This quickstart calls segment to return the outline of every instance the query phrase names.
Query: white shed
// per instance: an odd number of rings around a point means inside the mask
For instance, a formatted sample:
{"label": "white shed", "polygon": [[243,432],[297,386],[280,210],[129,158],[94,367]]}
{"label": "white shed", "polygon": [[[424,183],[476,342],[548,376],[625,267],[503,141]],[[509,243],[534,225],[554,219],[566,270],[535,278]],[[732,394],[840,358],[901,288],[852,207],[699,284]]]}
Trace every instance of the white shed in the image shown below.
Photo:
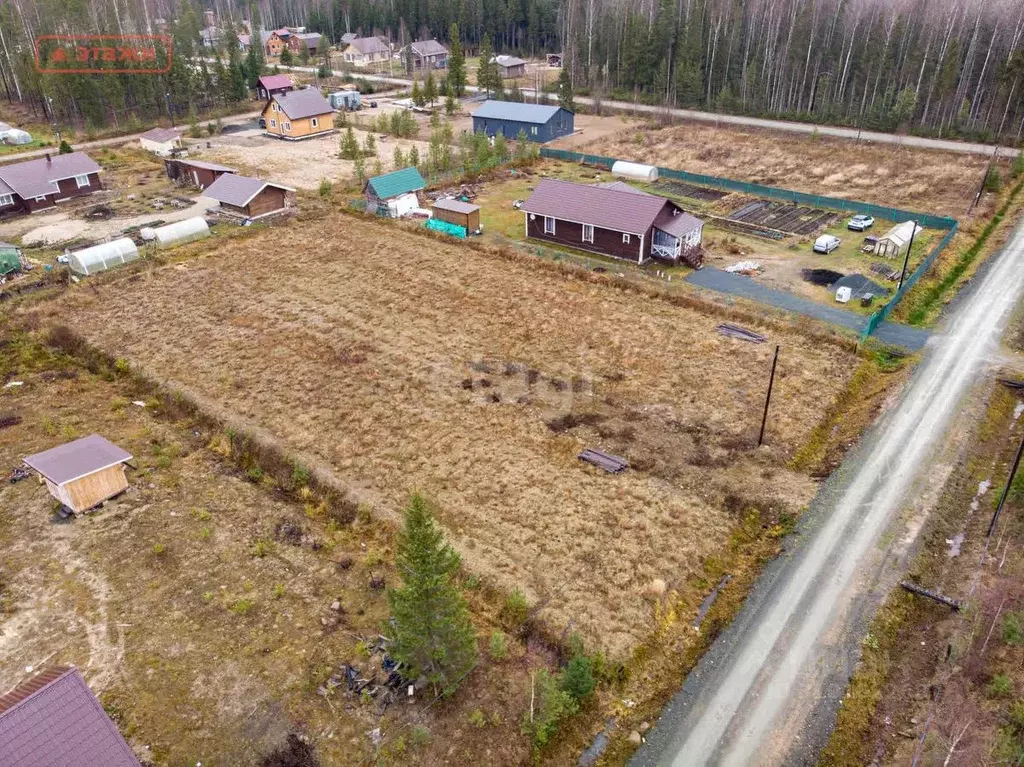
{"label": "white shed", "polygon": [[210,235],[210,230],[204,218],[200,217],[194,217],[152,229],[153,238],[161,249],[173,247],[204,238]]}
{"label": "white shed", "polygon": [[68,261],[71,271],[81,275],[90,275],[137,259],[139,255],[135,243],[129,238],[123,238],[109,242],[104,243],[70,253],[68,257]]}
{"label": "white shed", "polygon": [[613,164],[611,172],[613,176],[625,178],[645,182],[655,182],[658,178],[658,168],[654,166],[635,163],[624,161],[617,161]]}
{"label": "white shed", "polygon": [[158,155],[163,156],[170,154],[172,150],[181,146],[181,138],[180,133],[177,129],[171,128],[163,128],[157,127],[143,133],[139,137],[141,147]]}
{"label": "white shed", "polygon": [[921,227],[916,225],[914,221],[905,221],[893,227],[874,242],[874,253],[890,258],[894,258],[902,254],[909,244],[912,238],[921,232]]}

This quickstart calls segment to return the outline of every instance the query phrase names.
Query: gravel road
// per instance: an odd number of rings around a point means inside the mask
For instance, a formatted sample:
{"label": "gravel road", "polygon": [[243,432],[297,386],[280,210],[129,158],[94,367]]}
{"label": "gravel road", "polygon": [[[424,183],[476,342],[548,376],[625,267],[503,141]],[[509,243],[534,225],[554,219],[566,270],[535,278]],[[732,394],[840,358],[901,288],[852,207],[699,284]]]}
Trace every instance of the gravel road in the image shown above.
{"label": "gravel road", "polygon": [[863,621],[884,597],[884,589],[873,590],[883,569],[882,543],[916,480],[932,467],[937,449],[963,399],[993,353],[1008,314],[1024,294],[1024,228],[1022,224],[951,315],[942,334],[932,339],[925,359],[897,404],[877,425],[820,492],[801,526],[802,535],[767,569],[730,628],[719,637],[666,709],[631,763],[637,767],[652,765],[804,764],[810,752],[821,746],[844,691],[844,680],[856,661]]}

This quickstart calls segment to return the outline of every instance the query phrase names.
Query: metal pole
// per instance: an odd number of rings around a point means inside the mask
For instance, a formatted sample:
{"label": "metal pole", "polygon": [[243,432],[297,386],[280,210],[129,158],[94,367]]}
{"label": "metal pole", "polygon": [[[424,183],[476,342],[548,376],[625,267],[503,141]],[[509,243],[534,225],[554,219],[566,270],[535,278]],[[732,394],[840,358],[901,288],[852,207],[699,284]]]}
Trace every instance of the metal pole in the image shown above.
{"label": "metal pole", "polygon": [[1024,453],[1024,439],[1023,437],[1017,450],[1010,473],[996,509],[994,513],[986,536],[991,537],[994,530],[1013,481]]}
{"label": "metal pole", "polygon": [[916,231],[918,227],[916,220],[912,221],[912,231],[900,277],[897,289],[898,294],[904,281],[913,244]]}
{"label": "metal pole", "polygon": [[767,392],[757,446],[762,446],[769,408],[778,357],[779,356],[780,346],[776,344],[771,370],[769,384]]}

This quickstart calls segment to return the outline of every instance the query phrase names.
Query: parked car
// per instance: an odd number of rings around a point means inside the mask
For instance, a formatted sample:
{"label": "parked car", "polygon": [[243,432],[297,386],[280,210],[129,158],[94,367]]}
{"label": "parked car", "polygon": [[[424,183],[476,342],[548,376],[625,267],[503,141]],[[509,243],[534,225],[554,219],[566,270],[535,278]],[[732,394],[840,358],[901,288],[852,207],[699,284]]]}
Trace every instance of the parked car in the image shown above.
{"label": "parked car", "polygon": [[258,121],[258,127],[262,129],[266,129],[266,119],[262,117],[260,117]]}
{"label": "parked car", "polygon": [[838,248],[842,241],[839,238],[832,235],[825,234],[818,237],[815,241],[813,247],[813,251],[819,253],[828,254]]}
{"label": "parked car", "polygon": [[866,215],[857,215],[852,217],[848,223],[848,229],[854,231],[863,231],[873,226],[874,222],[873,217]]}

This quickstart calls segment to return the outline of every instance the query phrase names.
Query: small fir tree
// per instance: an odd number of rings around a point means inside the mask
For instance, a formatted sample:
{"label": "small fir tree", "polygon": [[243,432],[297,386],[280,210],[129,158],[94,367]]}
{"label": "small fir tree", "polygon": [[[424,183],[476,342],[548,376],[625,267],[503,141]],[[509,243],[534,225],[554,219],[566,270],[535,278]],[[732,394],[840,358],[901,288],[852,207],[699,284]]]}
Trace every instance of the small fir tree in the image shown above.
{"label": "small fir tree", "polygon": [[414,494],[404,512],[405,528],[398,541],[396,563],[403,583],[400,588],[390,590],[388,595],[394,626],[395,640],[389,651],[392,657],[406,665],[408,678],[425,676],[437,693],[450,694],[476,662],[476,638],[465,601],[453,582],[460,565],[459,556],[445,541],[422,497]]}
{"label": "small fir tree", "polygon": [[447,63],[448,73],[448,79],[452,87],[453,96],[458,97],[463,96],[466,80],[465,59],[460,40],[458,25],[453,23],[449,31],[450,52]]}
{"label": "small fir tree", "polygon": [[406,167],[406,159],[400,146],[396,146],[394,151],[393,160],[393,164],[395,171]]}
{"label": "small fir tree", "polygon": [[411,98],[415,106],[420,107],[425,106],[426,102],[422,89],[421,89],[418,81],[414,81],[411,94]]}
{"label": "small fir tree", "polygon": [[571,78],[568,67],[564,66],[561,71],[557,80],[559,105],[567,110],[575,112],[575,106],[573,90]]}
{"label": "small fir tree", "polygon": [[423,96],[424,99],[432,108],[435,103],[438,95],[436,83],[432,72],[428,72],[427,76],[424,83]]}

